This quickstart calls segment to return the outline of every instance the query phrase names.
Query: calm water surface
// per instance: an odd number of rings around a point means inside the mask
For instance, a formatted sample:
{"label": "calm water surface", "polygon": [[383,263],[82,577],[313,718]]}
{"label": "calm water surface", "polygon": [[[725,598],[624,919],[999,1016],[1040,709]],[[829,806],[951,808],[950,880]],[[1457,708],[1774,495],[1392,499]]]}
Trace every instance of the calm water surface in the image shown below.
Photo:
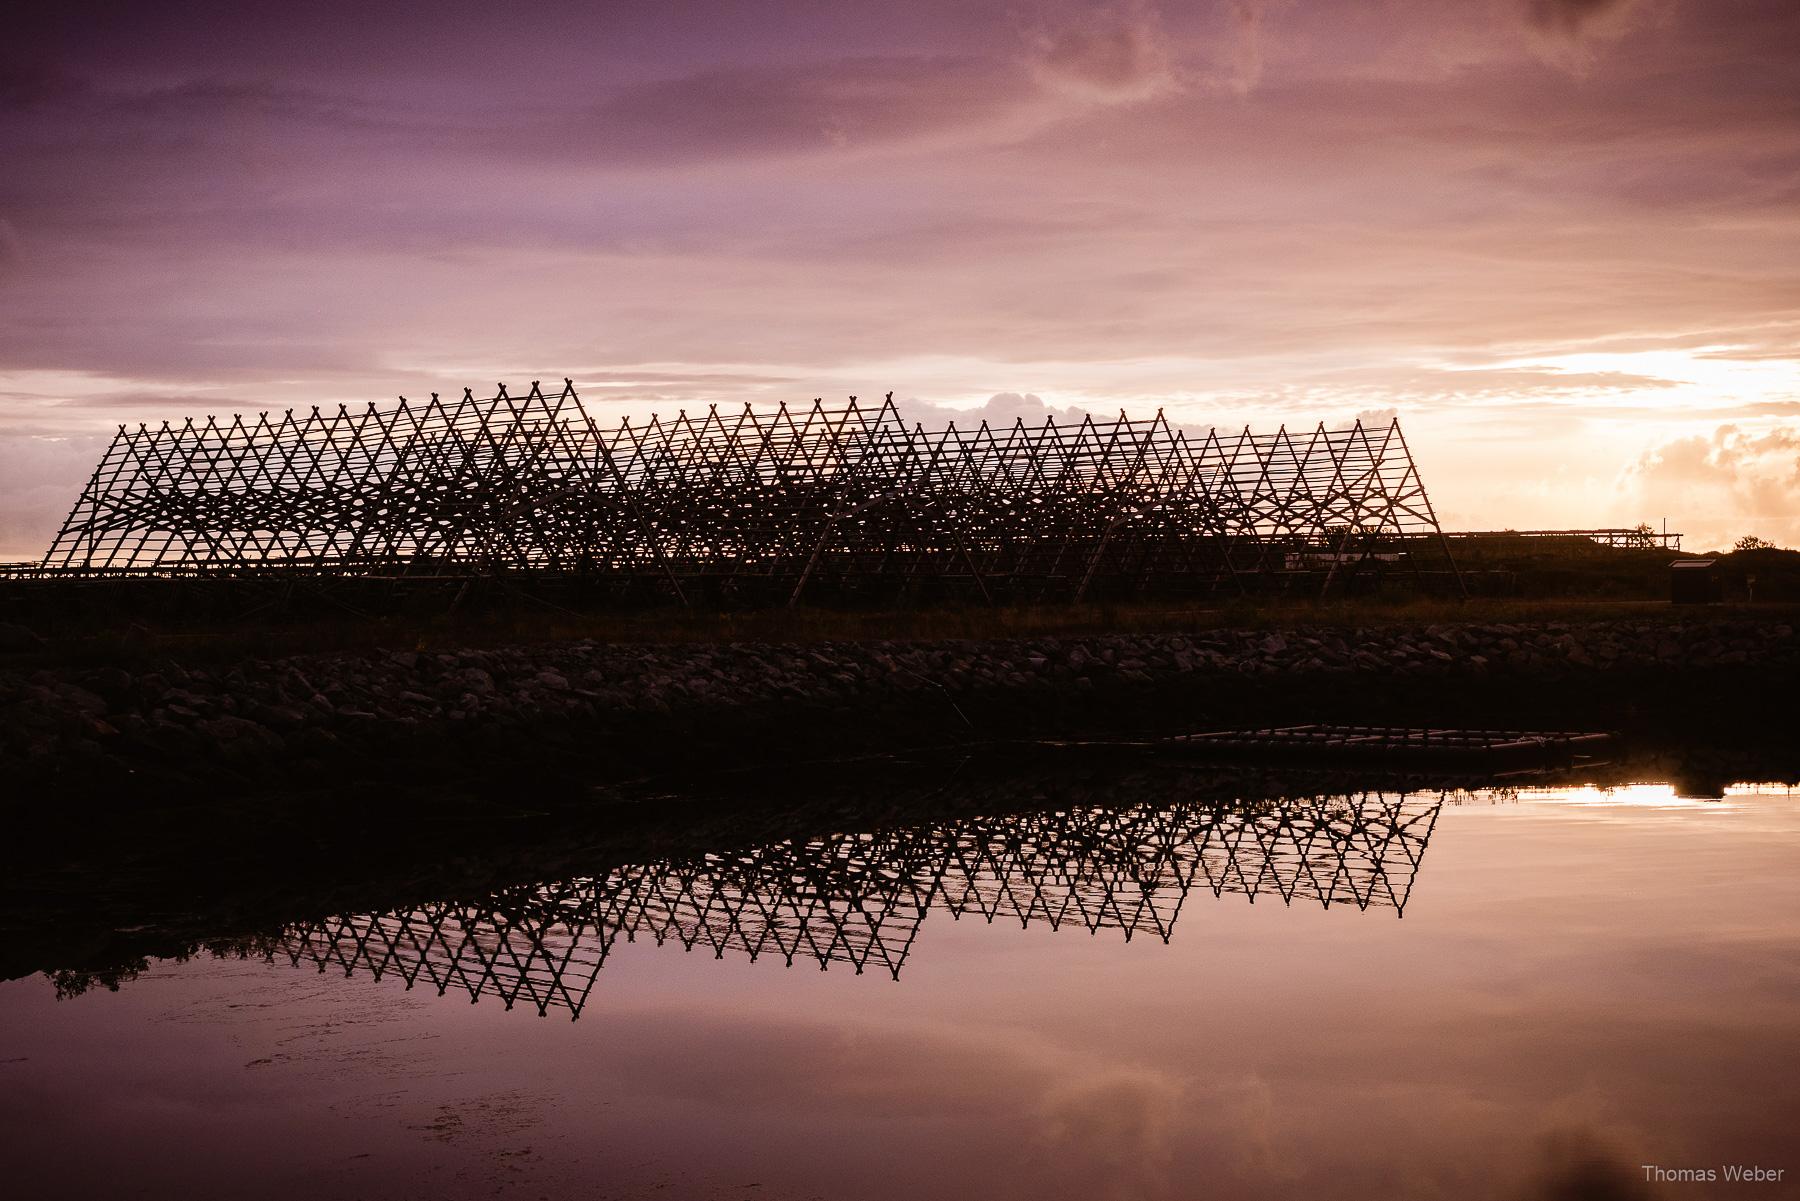
{"label": "calm water surface", "polygon": [[[245,955],[160,962],[124,986],[62,999],[44,975],[0,984],[0,1128],[12,1196],[1000,1198],[1794,1196],[1800,1167],[1800,794],[1743,787],[1716,801],[1682,801],[1665,785],[1493,794],[1371,794],[1232,809],[1162,805],[974,821],[640,866],[468,903],[296,924],[244,944]],[[1780,1183],[1645,1185],[1641,1165],[1717,1169],[1736,1162],[1784,1170]]]}

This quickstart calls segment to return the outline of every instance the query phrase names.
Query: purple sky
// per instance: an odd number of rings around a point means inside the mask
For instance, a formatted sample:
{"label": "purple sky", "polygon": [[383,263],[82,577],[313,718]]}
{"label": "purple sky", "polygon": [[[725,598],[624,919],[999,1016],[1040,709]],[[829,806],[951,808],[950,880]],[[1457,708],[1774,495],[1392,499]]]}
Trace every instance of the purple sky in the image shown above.
{"label": "purple sky", "polygon": [[118,11],[64,3],[9,27],[0,63],[0,559],[39,554],[117,422],[371,399],[570,375],[603,418],[696,404],[894,391],[915,412],[1165,409],[1184,423],[1269,426],[1398,409],[1446,523],[1467,527],[1613,524],[1662,519],[1712,545],[1746,532],[1800,544],[1800,6],[1789,0],[1251,0],[1197,5],[704,3],[499,6],[443,2],[414,5],[161,4]]}

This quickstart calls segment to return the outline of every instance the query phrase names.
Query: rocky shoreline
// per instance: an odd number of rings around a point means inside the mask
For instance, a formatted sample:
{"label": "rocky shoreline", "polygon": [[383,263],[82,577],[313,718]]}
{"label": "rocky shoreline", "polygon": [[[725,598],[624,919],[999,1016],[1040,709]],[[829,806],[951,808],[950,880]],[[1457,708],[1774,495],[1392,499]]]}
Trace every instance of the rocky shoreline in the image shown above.
{"label": "rocky shoreline", "polygon": [[1121,730],[1255,720],[1266,714],[1403,704],[1408,698],[1438,712],[1527,691],[1551,705],[1579,696],[1624,706],[1660,692],[1692,704],[1708,693],[1781,690],[1800,665],[1800,641],[1788,621],[1697,616],[1686,620],[1207,631],[981,641],[643,645],[573,642],[501,648],[295,656],[203,670],[171,663],[137,675],[117,668],[0,670],[0,770],[15,779],[46,783],[215,779],[243,783],[334,765],[373,769],[574,758],[623,770],[708,754],[781,758],[1004,739],[1098,735]]}

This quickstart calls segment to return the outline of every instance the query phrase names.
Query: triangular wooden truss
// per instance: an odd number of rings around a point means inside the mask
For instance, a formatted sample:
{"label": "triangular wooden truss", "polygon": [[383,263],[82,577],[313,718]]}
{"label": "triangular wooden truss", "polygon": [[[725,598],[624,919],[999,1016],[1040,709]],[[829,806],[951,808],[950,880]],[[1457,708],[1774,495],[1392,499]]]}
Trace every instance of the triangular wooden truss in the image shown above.
{"label": "triangular wooden truss", "polygon": [[1460,589],[1440,528],[1397,422],[1339,430],[1195,435],[1156,417],[929,430],[903,422],[893,403],[783,406],[598,426],[566,380],[560,392],[529,391],[377,408],[120,428],[43,562],[46,573],[223,574],[306,572],[329,575],[412,576],[553,573],[600,581],[619,591],[763,603],[952,592],[992,602],[1206,592],[1299,571],[1329,580],[1373,564],[1438,565]]}

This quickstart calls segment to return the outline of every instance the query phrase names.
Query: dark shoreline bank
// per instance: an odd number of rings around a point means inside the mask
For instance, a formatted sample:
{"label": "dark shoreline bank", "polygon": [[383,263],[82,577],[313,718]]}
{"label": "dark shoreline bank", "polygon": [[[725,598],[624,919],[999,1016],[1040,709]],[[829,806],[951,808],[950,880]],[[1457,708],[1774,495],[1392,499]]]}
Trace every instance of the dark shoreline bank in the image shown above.
{"label": "dark shoreline bank", "polygon": [[371,651],[256,659],[203,668],[170,663],[137,674],[114,667],[0,668],[0,772],[16,783],[11,811],[50,795],[88,798],[101,809],[191,802],[195,794],[249,796],[275,786],[365,783],[581,784],[705,765],[781,766],[799,760],[1039,739],[1143,736],[1266,722],[1346,721],[1615,730],[1651,741],[1682,731],[1748,735],[1780,729],[1800,660],[1793,616],[1786,608],[1752,616],[1741,612],[1587,622],[1488,622],[1051,636],[984,640],[641,644],[581,641],[435,651]]}

